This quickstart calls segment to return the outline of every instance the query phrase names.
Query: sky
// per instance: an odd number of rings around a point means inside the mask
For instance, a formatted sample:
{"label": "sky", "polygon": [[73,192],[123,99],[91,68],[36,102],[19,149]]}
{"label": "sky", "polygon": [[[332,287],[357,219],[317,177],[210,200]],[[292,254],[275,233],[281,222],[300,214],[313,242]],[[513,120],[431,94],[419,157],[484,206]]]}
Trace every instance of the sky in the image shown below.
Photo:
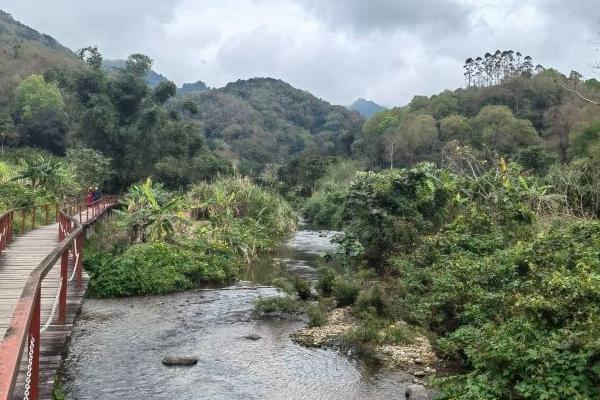
{"label": "sky", "polygon": [[279,78],[335,104],[349,104],[359,96],[386,106],[405,105],[415,95],[429,95],[464,85],[463,66],[465,58],[481,56],[497,49],[518,51],[532,56],[534,63],[568,72],[573,69],[588,77],[595,77],[591,64],[600,59],[597,49],[600,38],[600,8],[597,0],[112,0],[91,1],[70,0],[0,0],[0,8],[12,14],[14,18],[54,38],[73,50],[95,44],[106,59],[126,58],[129,54],[141,52],[154,59],[153,69],[179,84],[201,80],[211,87],[220,87],[231,81],[256,77]]}

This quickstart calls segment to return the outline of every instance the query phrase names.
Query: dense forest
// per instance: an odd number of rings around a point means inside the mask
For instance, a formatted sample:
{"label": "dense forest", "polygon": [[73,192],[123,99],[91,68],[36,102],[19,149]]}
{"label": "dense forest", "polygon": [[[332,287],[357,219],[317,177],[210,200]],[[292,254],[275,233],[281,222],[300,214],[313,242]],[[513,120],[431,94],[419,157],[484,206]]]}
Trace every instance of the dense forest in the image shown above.
{"label": "dense forest", "polygon": [[3,12],[0,16],[0,204],[5,209],[79,195],[89,186],[100,186],[104,192],[125,192],[119,221],[105,225],[85,256],[94,296],[120,296],[170,292],[234,280],[240,268],[273,249],[295,228],[298,211],[315,223],[341,230],[339,252],[330,256],[317,284],[295,280],[291,291],[302,302],[317,292],[318,307],[311,309],[311,325],[326,324],[326,314],[336,307],[348,307],[356,325],[344,340],[363,345],[408,342],[416,335],[428,336],[438,356],[453,366],[452,371],[434,381],[443,399],[600,399],[600,222],[600,104],[600,81],[543,67],[518,51],[498,51],[465,61],[465,87],[431,96],[415,96],[409,104],[376,113],[366,120],[358,113],[329,103],[275,78],[257,78],[232,82],[222,88],[208,89],[201,81],[181,88],[161,77],[148,84],[153,61],[143,53],[108,68],[97,48],[91,46],[72,53],[48,36],[22,25]]}

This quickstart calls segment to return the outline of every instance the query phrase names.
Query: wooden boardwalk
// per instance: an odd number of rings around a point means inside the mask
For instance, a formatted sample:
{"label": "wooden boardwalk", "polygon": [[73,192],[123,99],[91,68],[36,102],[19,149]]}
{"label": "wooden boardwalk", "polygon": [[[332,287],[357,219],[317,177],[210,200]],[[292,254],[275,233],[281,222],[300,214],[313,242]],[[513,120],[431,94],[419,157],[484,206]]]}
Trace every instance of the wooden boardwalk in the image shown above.
{"label": "wooden boardwalk", "polygon": [[[58,244],[58,223],[33,229],[21,236],[15,237],[0,255],[0,338],[4,338],[11,319],[14,313],[16,303],[24,288],[30,274]],[[68,283],[66,324],[58,325],[58,311],[55,305],[57,296],[60,286],[60,258],[42,282],[41,297],[41,325],[46,324],[50,317],[54,305],[55,311],[49,326],[41,335],[40,341],[42,346],[40,350],[40,382],[39,389],[40,399],[52,399],[52,390],[55,376],[60,364],[65,345],[70,336],[71,329],[83,300],[89,278],[84,272],[82,285],[78,288],[75,279]],[[24,378],[27,371],[27,351],[24,351],[18,378],[14,393],[14,399],[22,399],[24,391]],[[83,225],[87,225],[88,214],[83,211],[79,216]],[[70,255],[68,277],[72,274],[74,263],[72,255]]]}

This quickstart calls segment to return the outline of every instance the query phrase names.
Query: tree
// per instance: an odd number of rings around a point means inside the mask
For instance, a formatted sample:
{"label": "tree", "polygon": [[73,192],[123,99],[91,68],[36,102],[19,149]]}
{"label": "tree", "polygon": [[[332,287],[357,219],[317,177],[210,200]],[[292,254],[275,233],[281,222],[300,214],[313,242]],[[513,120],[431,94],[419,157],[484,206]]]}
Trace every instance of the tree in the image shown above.
{"label": "tree", "polygon": [[21,158],[19,162],[20,169],[17,176],[11,179],[25,182],[33,189],[44,189],[55,194],[62,195],[72,190],[73,181],[73,177],[69,170],[56,158],[38,154],[34,154],[29,156]]}
{"label": "tree", "polygon": [[15,128],[13,120],[10,114],[5,108],[0,111],[0,147],[2,154],[4,151],[4,147],[12,142],[18,138],[18,134]]}
{"label": "tree", "polygon": [[408,113],[397,127],[391,129],[385,133],[383,138],[386,145],[390,167],[393,167],[393,161],[398,160],[402,166],[409,165],[419,160],[426,159],[432,155],[432,151],[438,140],[438,132],[435,119],[429,115],[418,115]]}
{"label": "tree", "polygon": [[502,154],[511,154],[524,145],[534,144],[539,141],[538,134],[530,121],[516,118],[508,107],[504,106],[485,106],[473,120],[474,145],[480,149],[487,148],[498,152]]}
{"label": "tree", "polygon": [[68,164],[75,174],[75,178],[80,186],[84,188],[100,186],[110,178],[113,172],[111,168],[112,162],[111,158],[105,156],[101,153],[95,150],[87,148],[80,147],[78,148],[69,148],[66,152],[66,159]]}
{"label": "tree", "polygon": [[571,155],[576,158],[600,155],[600,122],[596,121],[587,125],[582,129],[576,132],[571,135]]}
{"label": "tree", "polygon": [[464,144],[468,143],[471,139],[472,131],[471,123],[467,117],[460,115],[451,115],[439,121],[439,132],[440,140],[445,142],[452,140],[457,140]]}
{"label": "tree", "polygon": [[175,84],[171,81],[162,81],[154,88],[152,93],[154,100],[160,104],[163,104],[171,97],[175,96],[177,88]]}
{"label": "tree", "polygon": [[21,123],[19,127],[20,135],[20,143],[25,146],[40,148],[45,149],[56,155],[63,155],[66,147],[66,139],[68,128],[62,113],[53,109],[45,109],[37,112]]}
{"label": "tree", "polygon": [[137,53],[129,56],[126,63],[125,71],[132,74],[137,77],[146,79],[145,78],[147,74],[150,70],[152,66],[153,60],[149,57],[143,54]]}
{"label": "tree", "polygon": [[98,50],[97,46],[90,46],[77,50],[76,54],[78,57],[89,65],[95,70],[100,70],[102,67],[102,63],[103,59],[102,56]]}
{"label": "tree", "polygon": [[46,83],[43,76],[35,74],[22,80],[15,90],[15,101],[18,116],[22,121],[32,117],[35,113],[49,110],[56,111],[62,111],[64,104],[60,90],[54,83]]}

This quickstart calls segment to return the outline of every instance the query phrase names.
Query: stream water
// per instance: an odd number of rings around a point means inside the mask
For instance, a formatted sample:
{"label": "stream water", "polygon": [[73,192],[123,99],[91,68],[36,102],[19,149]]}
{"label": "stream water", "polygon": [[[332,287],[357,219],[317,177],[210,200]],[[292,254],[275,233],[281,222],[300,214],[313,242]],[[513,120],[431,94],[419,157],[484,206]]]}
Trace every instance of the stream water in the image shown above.
{"label": "stream water", "polygon": [[[306,348],[291,342],[289,334],[305,325],[303,321],[255,320],[251,314],[255,297],[275,295],[276,289],[264,285],[270,274],[292,272],[313,278],[320,253],[332,249],[331,238],[336,232],[301,229],[270,258],[257,263],[246,272],[245,280],[232,287],[210,290],[199,290],[165,296],[156,296],[111,300],[86,299],[81,315],[74,329],[72,339],[62,372],[65,392],[69,399],[330,399],[401,399],[412,377],[406,373],[382,369],[372,363],[336,350]],[[195,367],[164,367],[161,362],[162,358],[171,355],[188,355],[198,357],[199,361]],[[247,339],[247,335],[259,335],[259,340]]]}

